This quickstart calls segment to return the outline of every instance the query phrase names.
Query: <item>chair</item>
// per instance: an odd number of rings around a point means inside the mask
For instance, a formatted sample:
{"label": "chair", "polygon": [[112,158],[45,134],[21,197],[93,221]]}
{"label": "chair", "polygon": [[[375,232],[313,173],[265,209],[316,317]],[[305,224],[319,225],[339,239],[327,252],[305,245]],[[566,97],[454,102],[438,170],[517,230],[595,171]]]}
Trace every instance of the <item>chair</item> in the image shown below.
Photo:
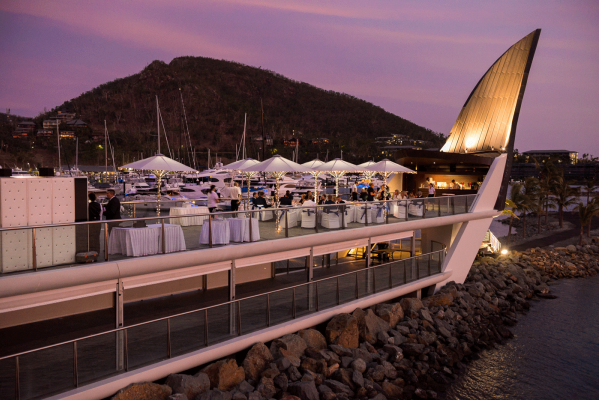
{"label": "chair", "polygon": [[[367,217],[366,213],[367,207],[364,203],[364,205],[360,205],[355,208],[355,222],[362,223],[362,224],[366,223],[366,219]],[[371,218],[372,217],[368,216],[368,222],[371,222]],[[370,209],[370,207],[367,208]]]}
{"label": "chair", "polygon": [[353,207],[346,204],[345,204],[339,207],[339,217],[338,215],[339,226],[346,228],[349,222],[353,222]]}
{"label": "chair", "polygon": [[280,215],[280,224],[283,229],[285,229],[288,222],[288,228],[292,228],[297,226],[298,224],[298,213],[294,210],[290,208],[289,209],[285,209],[281,210]]}
{"label": "chair", "polygon": [[419,201],[420,202],[414,202],[410,203],[408,209],[408,213],[411,215],[418,216],[422,217],[424,214],[424,206],[423,202]]}
{"label": "chair", "polygon": [[253,206],[253,209],[263,210],[264,208],[264,211],[262,211],[254,212],[253,216],[254,218],[258,218],[259,221],[268,221],[273,219],[274,218],[273,213],[274,212],[266,210],[263,206]]}
{"label": "chair", "polygon": [[335,209],[328,209],[328,208],[322,211],[321,224],[324,228],[332,229],[336,229],[340,228],[340,219],[341,213]]}
{"label": "chair", "polygon": [[396,218],[400,219],[404,219],[406,216],[406,203],[403,201],[397,201],[397,203],[392,203],[391,205],[391,209],[392,215]]}
{"label": "chair", "polygon": [[315,228],[316,226],[316,214],[315,210],[309,209],[303,209],[302,212],[301,223],[301,227],[304,228]]}
{"label": "chair", "polygon": [[384,223],[385,221],[385,214],[384,212],[385,208],[385,204],[383,203],[377,203],[372,205],[371,212],[371,217],[368,222],[377,223]]}

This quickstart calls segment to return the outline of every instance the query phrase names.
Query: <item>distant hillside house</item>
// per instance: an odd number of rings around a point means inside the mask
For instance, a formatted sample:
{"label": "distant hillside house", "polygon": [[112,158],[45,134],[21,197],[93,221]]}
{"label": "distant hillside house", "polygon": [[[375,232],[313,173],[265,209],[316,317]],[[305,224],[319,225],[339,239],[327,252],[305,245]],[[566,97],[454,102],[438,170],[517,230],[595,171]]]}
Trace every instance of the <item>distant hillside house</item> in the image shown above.
{"label": "distant hillside house", "polygon": [[18,129],[22,131],[31,132],[33,132],[35,128],[35,123],[31,121],[22,121],[18,123],[17,128]]}
{"label": "distant hillside house", "polygon": [[60,138],[71,139],[76,137],[74,136],[76,136],[74,131],[60,131]]}
{"label": "distant hillside house", "polygon": [[299,139],[297,138],[290,138],[284,140],[284,145],[290,147],[294,147],[299,144]]}
{"label": "distant hillside house", "polygon": [[402,145],[400,146],[386,146],[381,148],[381,154],[385,156],[386,157],[391,157],[395,154],[394,153],[400,150],[422,150],[422,147],[421,147],[414,145]]}
{"label": "distant hillside house", "polygon": [[55,118],[61,121],[61,123],[63,122],[67,122],[67,123],[75,119],[76,115],[75,113],[69,113],[62,111],[58,111],[58,113]]}
{"label": "distant hillside house", "polygon": [[522,153],[525,158],[526,162],[532,163],[534,158],[539,162],[543,162],[549,159],[556,160],[560,162],[572,164],[576,164],[578,161],[578,152],[566,150],[530,150]]}
{"label": "distant hillside house", "polygon": [[394,137],[392,136],[387,136],[385,137],[376,137],[375,139],[375,143],[380,143],[391,144],[394,139]]}
{"label": "distant hillside house", "polygon": [[26,131],[20,131],[16,130],[13,134],[13,138],[18,139],[27,139],[28,137],[28,132]]}
{"label": "distant hillside house", "polygon": [[[265,135],[265,139],[267,147],[268,146],[272,146],[273,144],[273,140],[271,136],[267,135]],[[262,136],[254,136],[252,139],[253,141],[258,142],[262,142]]]}
{"label": "distant hillside house", "polygon": [[40,138],[45,138],[52,137],[54,133],[54,131],[49,129],[39,129],[36,134],[37,137]]}
{"label": "distant hillside house", "polygon": [[329,139],[327,138],[314,138],[316,139],[312,139],[312,144],[327,144],[329,143]]}
{"label": "distant hillside house", "polygon": [[67,122],[67,124],[68,126],[74,128],[85,128],[88,126],[87,123],[79,119],[78,119]]}
{"label": "distant hillside house", "polygon": [[53,119],[55,120],[44,120],[43,123],[43,128],[46,129],[56,129],[57,125],[58,126],[60,122],[61,121]]}
{"label": "distant hillside house", "polygon": [[96,142],[98,142],[104,140],[104,135],[102,134],[97,133],[93,133],[91,136],[91,141]]}

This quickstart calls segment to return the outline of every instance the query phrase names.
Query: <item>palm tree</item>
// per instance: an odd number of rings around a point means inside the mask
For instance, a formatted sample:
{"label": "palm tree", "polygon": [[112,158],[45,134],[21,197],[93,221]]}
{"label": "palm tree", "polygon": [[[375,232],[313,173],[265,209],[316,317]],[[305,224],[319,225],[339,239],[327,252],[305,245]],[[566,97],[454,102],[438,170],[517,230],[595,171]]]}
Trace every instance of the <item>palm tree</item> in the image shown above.
{"label": "palm tree", "polygon": [[531,211],[537,210],[538,201],[540,187],[538,179],[534,177],[529,177],[524,181],[523,190],[524,197],[524,201],[521,206],[523,227],[523,236],[526,237],[526,221],[527,213]]}
{"label": "palm tree", "polygon": [[556,205],[558,206],[560,228],[563,228],[563,209],[576,204],[577,204],[577,199],[579,195],[579,190],[571,186],[572,181],[566,181],[563,177],[559,178],[557,183],[552,189],[552,195]]}
{"label": "palm tree", "polygon": [[511,237],[511,233],[513,221],[517,211],[522,211],[526,205],[526,198],[523,191],[523,184],[519,182],[512,185],[509,199],[505,201],[511,208],[512,214],[510,220],[508,235],[507,244],[509,247]]}
{"label": "palm tree", "polygon": [[580,228],[579,245],[582,245],[583,241],[584,227],[588,225],[590,226],[592,218],[599,213],[599,203],[594,199],[593,201],[586,204],[586,205],[582,202],[578,202],[576,207],[575,207],[574,211],[578,211],[580,222]]}
{"label": "palm tree", "polygon": [[[554,209],[556,205],[554,200],[551,195],[553,188],[557,183],[558,179],[558,175],[544,174],[539,181],[539,200],[541,212],[545,217],[545,224],[549,223],[548,222],[548,215],[549,209]],[[538,223],[538,227],[540,232],[540,216],[539,214]]]}
{"label": "palm tree", "polygon": [[592,208],[596,210],[591,217],[588,223],[587,228],[587,237],[591,239],[591,232],[592,218],[599,215],[599,196],[594,198],[589,202],[587,202],[587,205],[591,205]]}
{"label": "palm tree", "polygon": [[586,190],[587,194],[587,204],[588,202],[589,204],[591,195],[597,187],[597,182],[595,179],[589,178],[591,179],[586,179],[582,187]]}

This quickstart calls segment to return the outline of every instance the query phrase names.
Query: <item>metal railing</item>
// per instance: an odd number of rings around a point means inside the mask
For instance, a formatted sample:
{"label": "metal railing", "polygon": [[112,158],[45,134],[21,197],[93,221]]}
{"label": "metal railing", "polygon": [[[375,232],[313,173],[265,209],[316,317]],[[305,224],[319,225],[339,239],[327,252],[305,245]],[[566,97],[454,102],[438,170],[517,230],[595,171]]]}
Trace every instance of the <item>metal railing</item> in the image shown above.
{"label": "metal railing", "polygon": [[173,357],[191,352],[220,342],[356,300],[362,297],[394,288],[422,278],[440,274],[446,251],[442,250],[350,272],[273,291],[169,316],[6,356],[0,358],[0,385],[2,398],[26,399],[43,397],[59,393]]}
{"label": "metal railing", "polygon": [[[152,222],[159,231],[155,251],[145,255],[164,254],[179,251],[194,250],[223,244],[215,240],[215,222],[232,218],[247,218],[249,226],[249,241],[266,240],[273,240],[315,233],[328,232],[338,229],[355,229],[365,226],[399,223],[412,220],[468,213],[477,195],[452,196],[325,205],[252,209],[248,210],[175,215],[95,221],[0,228],[0,232],[17,231],[26,232],[30,230],[31,245],[28,256],[31,261],[28,267],[17,271],[36,271],[41,268],[63,265],[77,265],[74,261],[59,263],[40,263],[38,244],[40,240],[40,232],[48,236],[48,228],[75,227],[76,252],[97,251],[99,260],[110,261],[109,233],[112,229],[141,222]],[[194,247],[173,250],[167,241],[165,226],[174,221],[177,225],[185,221],[192,221],[190,228],[182,231],[185,241]],[[201,245],[202,230],[206,229],[207,242]],[[0,275],[13,272],[0,265]],[[193,224],[202,225],[201,229],[192,230]],[[122,259],[128,255],[120,255],[116,259]],[[254,220],[259,221],[256,229]],[[25,243],[29,240],[24,236]]]}

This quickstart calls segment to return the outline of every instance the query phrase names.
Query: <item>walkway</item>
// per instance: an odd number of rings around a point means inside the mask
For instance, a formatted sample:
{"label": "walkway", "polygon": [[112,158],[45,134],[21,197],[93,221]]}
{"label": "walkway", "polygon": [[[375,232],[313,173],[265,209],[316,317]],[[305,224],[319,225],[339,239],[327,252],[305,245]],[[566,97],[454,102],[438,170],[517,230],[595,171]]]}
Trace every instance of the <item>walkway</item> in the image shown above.
{"label": "walkway", "polygon": [[[172,296],[165,300],[139,302],[126,306],[125,315],[134,315],[126,320],[128,328],[124,331],[109,333],[70,343],[19,356],[19,383],[21,400],[72,389],[75,377],[78,384],[84,384],[174,356],[187,353],[225,340],[278,324],[359,298],[403,285],[413,280],[440,272],[442,257],[441,251],[379,265],[364,270],[364,260],[345,262],[336,267],[316,269],[314,282],[297,286],[297,282],[306,280],[301,272],[276,276],[272,279],[237,286],[238,301],[138,326],[132,325],[140,321],[219,303],[227,296],[227,287]],[[1,331],[3,342],[14,336],[21,338],[1,350],[13,353],[17,348],[44,341],[40,337],[50,334],[45,341],[56,340],[59,335],[80,337],[83,329],[101,330],[110,320],[100,321],[101,313],[90,313],[46,325],[13,328]],[[3,398],[14,398],[17,361],[13,358],[0,360],[0,392]],[[259,286],[261,292],[285,288],[275,292],[253,296]],[[67,327],[80,330],[68,333]]]}

